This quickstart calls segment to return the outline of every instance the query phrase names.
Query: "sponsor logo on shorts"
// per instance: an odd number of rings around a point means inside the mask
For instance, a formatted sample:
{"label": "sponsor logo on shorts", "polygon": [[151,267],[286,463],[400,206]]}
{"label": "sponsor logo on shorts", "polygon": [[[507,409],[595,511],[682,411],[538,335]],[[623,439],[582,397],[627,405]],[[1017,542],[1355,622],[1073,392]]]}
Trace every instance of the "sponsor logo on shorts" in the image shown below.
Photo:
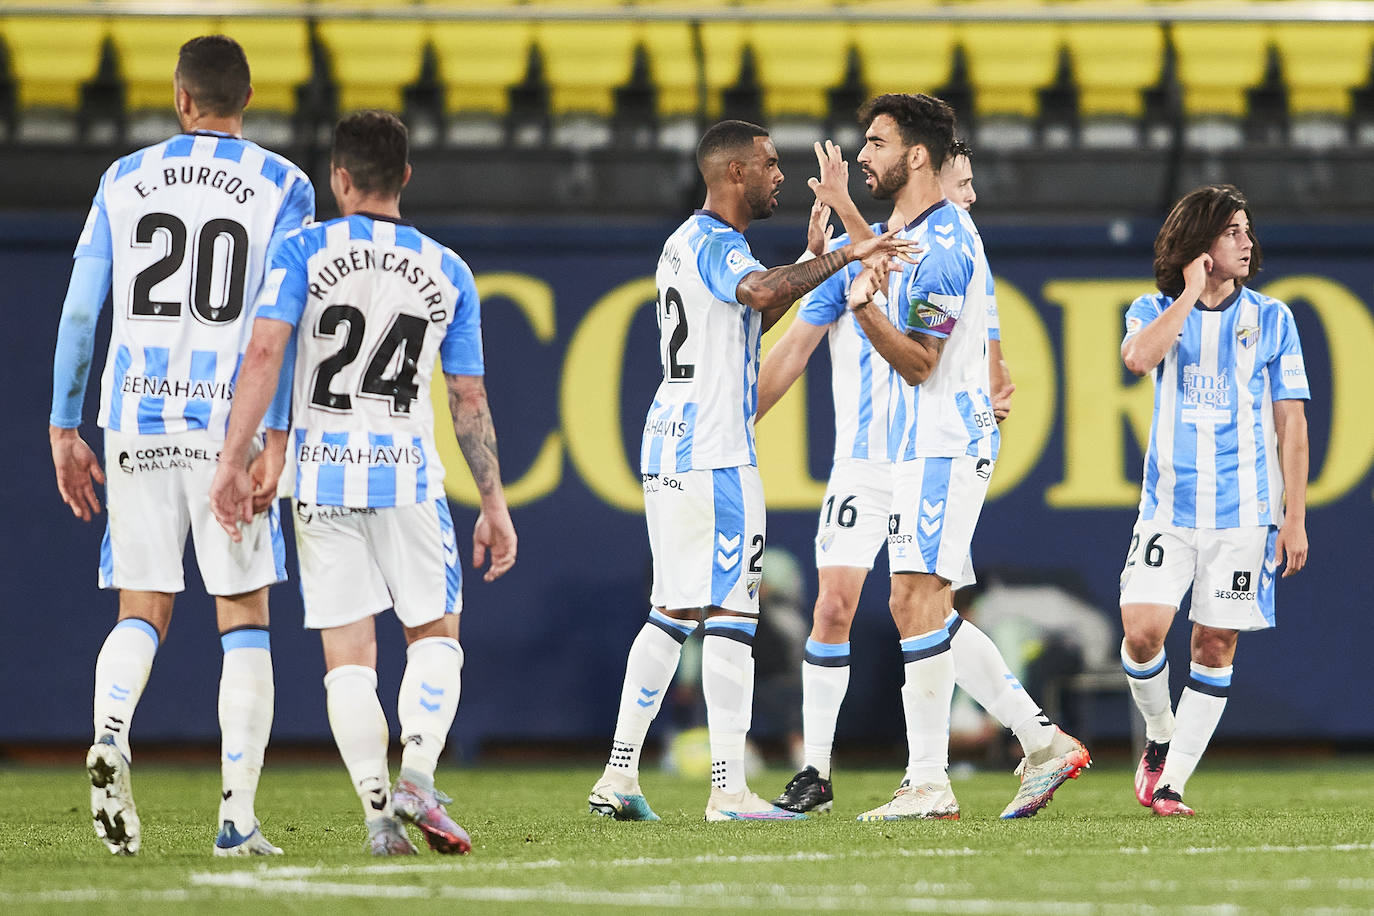
{"label": "sponsor logo on shorts", "polygon": [[818,539],[818,547],[823,552],[828,551],[833,544],[835,537],[835,535],[832,531],[822,536]]}
{"label": "sponsor logo on shorts", "polygon": [[989,459],[983,458],[979,458],[976,463],[975,468],[975,474],[981,479],[988,480],[992,472],[992,468],[993,462]]}
{"label": "sponsor logo on shorts", "polygon": [[1229,590],[1216,589],[1213,594],[1215,598],[1226,600],[1251,600],[1254,596],[1253,572],[1248,570],[1233,571],[1231,586]]}
{"label": "sponsor logo on shorts", "polygon": [[356,507],[316,505],[298,501],[296,505],[296,519],[303,524],[309,524],[316,519],[324,520],[348,518],[355,516],[374,516],[378,513],[375,507]]}
{"label": "sponsor logo on shorts", "polygon": [[900,528],[900,514],[889,514],[888,531],[889,535],[896,534]]}
{"label": "sponsor logo on shorts", "polygon": [[746,587],[748,595],[752,599],[756,597],[761,580],[761,574],[751,574],[746,577]]}
{"label": "sponsor logo on shorts", "polygon": [[126,473],[159,471],[176,469],[191,470],[196,462],[206,463],[218,460],[219,453],[202,448],[187,448],[175,445],[132,449],[132,451],[121,451],[117,460],[119,467]]}

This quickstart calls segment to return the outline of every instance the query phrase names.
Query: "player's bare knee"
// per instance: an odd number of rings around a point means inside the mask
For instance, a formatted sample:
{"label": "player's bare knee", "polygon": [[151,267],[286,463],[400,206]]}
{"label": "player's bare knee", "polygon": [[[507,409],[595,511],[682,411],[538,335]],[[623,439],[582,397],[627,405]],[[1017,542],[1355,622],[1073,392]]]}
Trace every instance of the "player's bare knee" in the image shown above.
{"label": "player's bare knee", "polygon": [[1223,668],[1232,664],[1234,657],[1239,635],[1238,631],[1199,625],[1194,628],[1192,639],[1192,660],[1200,665],[1216,668]]}
{"label": "player's bare knee", "polygon": [[812,638],[824,643],[840,643],[848,640],[857,604],[832,593],[822,591],[817,598],[813,618]]}

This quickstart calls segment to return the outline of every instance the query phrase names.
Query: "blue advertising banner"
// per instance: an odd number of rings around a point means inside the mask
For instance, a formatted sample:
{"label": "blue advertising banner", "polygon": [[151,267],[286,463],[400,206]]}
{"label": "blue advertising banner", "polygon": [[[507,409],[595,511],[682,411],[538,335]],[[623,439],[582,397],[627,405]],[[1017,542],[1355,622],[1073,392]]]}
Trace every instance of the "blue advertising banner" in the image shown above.
{"label": "blue advertising banner", "polygon": [[[487,381],[520,548],[515,569],[493,585],[466,574],[462,637],[467,656],[454,743],[470,754],[492,741],[610,739],[626,651],[647,612],[648,551],[637,462],[639,430],[659,377],[652,270],[670,225],[542,224],[420,227],[456,249],[473,266],[483,298]],[[984,235],[997,279],[1004,348],[1018,390],[973,550],[978,570],[1009,569],[1045,579],[1072,579],[1117,633],[1116,589],[1138,502],[1141,458],[1151,414],[1150,383],[1124,371],[1118,354],[1125,307],[1151,289],[1152,225],[1117,224],[988,228]],[[1374,383],[1374,266],[1368,259],[1374,226],[1268,227],[1259,222],[1266,266],[1255,287],[1292,305],[1302,338],[1310,382],[1309,568],[1278,585],[1278,629],[1241,638],[1231,699],[1218,740],[1264,737],[1364,740],[1374,737],[1374,705],[1346,700],[1365,673],[1356,648],[1374,641],[1368,565],[1374,432],[1365,404]],[[96,589],[96,561],[104,518],[86,526],[59,501],[45,440],[53,346],[78,220],[9,216],[0,221],[0,297],[10,324],[0,365],[11,418],[4,456],[3,537],[7,663],[0,667],[0,743],[83,740],[89,734],[93,660],[114,619],[115,596]],[[815,597],[812,539],[834,444],[827,358],[822,345],[803,380],[759,426],[759,458],[769,509],[769,542],[797,555]],[[219,659],[212,606],[189,563],[187,585],[138,714],[134,741],[214,740]],[[899,654],[886,605],[885,561],[880,559],[855,621],[853,686],[841,717],[840,738],[901,741]],[[272,590],[277,742],[327,740],[319,640],[303,630],[292,559],[292,582]],[[462,551],[469,547],[476,497],[450,430],[439,424]],[[803,226],[759,224],[748,233],[756,253],[767,265],[793,261],[803,245]],[[381,617],[383,705],[392,707],[404,658],[399,626]],[[1187,625],[1179,620],[1168,643],[1176,679],[1186,674]],[[1123,701],[1096,733],[1123,736],[1128,729]],[[82,431],[95,446],[94,371]]]}

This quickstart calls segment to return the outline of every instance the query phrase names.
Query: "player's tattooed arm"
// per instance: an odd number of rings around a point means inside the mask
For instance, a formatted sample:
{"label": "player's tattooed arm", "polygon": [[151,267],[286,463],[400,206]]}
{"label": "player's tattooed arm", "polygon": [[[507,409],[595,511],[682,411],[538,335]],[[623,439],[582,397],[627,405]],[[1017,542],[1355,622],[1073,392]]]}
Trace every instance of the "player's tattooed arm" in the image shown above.
{"label": "player's tattooed arm", "polygon": [[490,582],[502,575],[514,565],[517,551],[517,538],[501,484],[496,438],[483,377],[445,374],[450,408],[457,440],[481,495],[481,509],[473,533],[473,568],[480,568],[490,555],[490,564],[483,579]]}
{"label": "player's tattooed arm", "polygon": [[897,237],[894,230],[883,235],[845,245],[819,257],[799,263],[754,272],[741,279],[736,290],[737,301],[764,314],[765,329],[777,320],[793,303],[851,260],[863,260],[873,257],[893,257],[914,263],[915,244],[910,240]]}
{"label": "player's tattooed arm", "polygon": [[456,438],[479,491],[485,498],[489,493],[500,492],[501,486],[497,443],[483,378],[479,376],[452,375],[445,373],[450,409]]}

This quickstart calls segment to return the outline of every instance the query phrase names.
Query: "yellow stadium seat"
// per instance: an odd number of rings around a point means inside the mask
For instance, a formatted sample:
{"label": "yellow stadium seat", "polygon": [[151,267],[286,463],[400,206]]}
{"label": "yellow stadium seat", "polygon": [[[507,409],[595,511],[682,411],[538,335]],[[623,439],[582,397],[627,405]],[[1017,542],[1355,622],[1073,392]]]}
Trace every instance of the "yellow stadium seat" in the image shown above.
{"label": "yellow stadium seat", "polygon": [[432,26],[432,35],[446,88],[446,104],[450,113],[479,113],[503,116],[508,108],[508,88],[524,79],[526,72],[530,48],[534,39],[534,24],[528,21],[472,20],[468,21],[435,21]]}
{"label": "yellow stadium seat", "polygon": [[542,53],[546,79],[550,87],[550,110],[555,117],[574,113],[610,117],[614,107],[613,89],[627,82],[631,72],[636,34],[635,24],[624,20],[610,20],[590,22],[548,20],[535,23],[534,38]]}
{"label": "yellow stadium seat", "polygon": [[1183,90],[1183,108],[1188,117],[1219,117],[1240,118],[1245,115],[1247,104],[1245,92],[1262,81],[1266,63],[1266,54],[1272,35],[1272,27],[1266,23],[1178,23],[1173,26],[1173,39],[1177,54],[1179,80]]}
{"label": "yellow stadium seat", "polygon": [[1364,84],[1369,74],[1371,41],[1374,37],[1374,27],[1364,23],[1285,23],[1275,27],[1273,39],[1280,55],[1289,92],[1290,111],[1295,115],[1322,115],[1344,117],[1350,113],[1351,89]]}
{"label": "yellow stadium seat", "polygon": [[180,46],[190,39],[217,32],[214,20],[197,18],[145,18],[112,17],[109,21],[109,33],[115,45],[126,90],[125,103],[128,111],[170,110],[173,98],[172,79]]}
{"label": "yellow stadium seat", "polygon": [[738,82],[744,47],[752,48],[766,115],[770,118],[804,117],[823,118],[828,112],[827,91],[842,81],[854,30],[849,23],[770,20],[738,21],[707,21],[701,24],[709,114],[713,117],[720,113],[722,91]]}
{"label": "yellow stadium seat", "polygon": [[843,82],[850,49],[856,42],[856,27],[846,22],[796,22],[761,20],[750,24],[749,36],[755,55],[760,83],[763,88],[764,110],[769,118],[805,117],[823,119],[829,115],[828,91]]}
{"label": "yellow stadium seat", "polygon": [[80,99],[80,85],[95,75],[99,60],[100,46],[108,30],[106,21],[97,17],[5,17],[0,23],[10,54],[13,71],[17,84],[17,101],[21,109],[44,108],[77,109]]}
{"label": "yellow stadium seat", "polygon": [[1095,23],[1069,23],[1064,26],[1063,38],[1070,52],[1077,84],[1080,90],[1080,113],[1086,118],[1139,118],[1143,113],[1143,90],[1156,84],[1160,78],[1164,55],[1164,32],[1158,23]]}
{"label": "yellow stadium seat", "polygon": [[1037,91],[1051,84],[1055,76],[1062,39],[1062,25],[1041,23],[971,22],[958,25],[957,38],[966,55],[976,111],[979,117],[1013,117],[1030,119],[1039,114]]}
{"label": "yellow stadium seat", "polygon": [[321,19],[318,23],[318,35],[331,56],[333,75],[340,89],[340,109],[345,112],[368,108],[377,108],[399,112],[402,106],[402,88],[417,79],[429,28],[424,22],[395,19]]}
{"label": "yellow stadium seat", "polygon": [[722,105],[722,90],[738,82],[743,49],[748,42],[748,29],[745,23],[737,21],[706,21],[702,24],[700,32],[702,47],[702,73],[706,95],[706,115],[713,119],[720,116]]}
{"label": "yellow stadium seat", "polygon": [[658,93],[658,112],[661,117],[669,118],[695,115],[700,106],[699,93],[699,67],[694,47],[691,27],[686,21],[644,21],[638,23],[637,40],[646,48],[651,78]]}
{"label": "yellow stadium seat", "polygon": [[884,22],[880,23],[861,23],[856,27],[857,47],[862,65],[864,81],[871,94],[898,92],[932,92],[946,84],[950,76],[955,34],[954,26],[944,22]]}
{"label": "yellow stadium seat", "polygon": [[220,20],[218,29],[236,39],[243,46],[249,62],[254,90],[251,111],[288,114],[294,112],[296,105],[296,88],[311,78],[311,59],[308,28],[304,20],[293,19],[236,18]]}

